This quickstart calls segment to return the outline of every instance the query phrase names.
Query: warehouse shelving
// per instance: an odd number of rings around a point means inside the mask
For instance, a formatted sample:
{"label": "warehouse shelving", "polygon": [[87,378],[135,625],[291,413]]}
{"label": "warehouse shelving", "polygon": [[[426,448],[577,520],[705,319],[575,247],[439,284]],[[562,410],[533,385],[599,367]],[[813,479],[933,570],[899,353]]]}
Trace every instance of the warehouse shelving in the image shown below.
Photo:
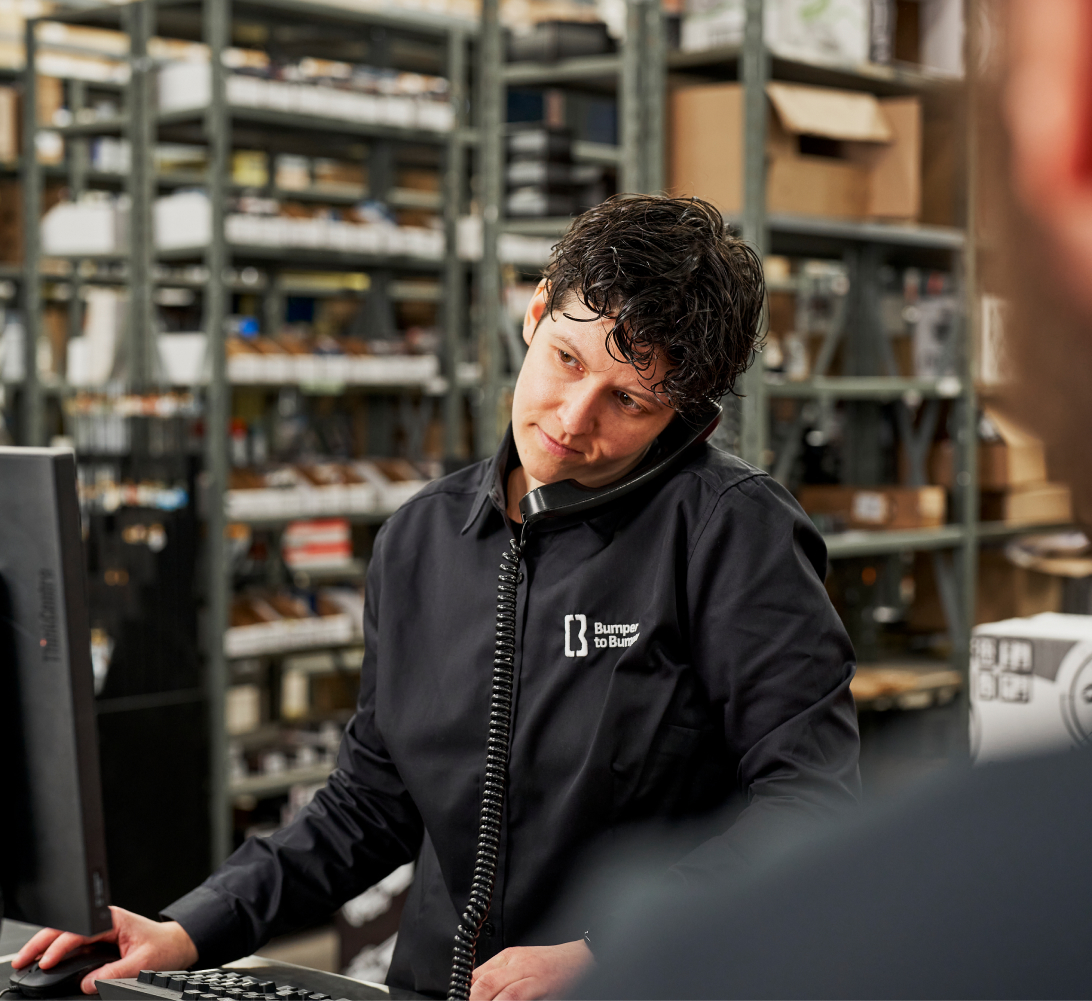
{"label": "warehouse shelving", "polygon": [[626,0],[626,36],[615,53],[558,60],[550,63],[504,61],[498,0],[483,0],[479,52],[479,149],[483,230],[483,253],[480,270],[479,360],[482,366],[482,401],[478,411],[476,450],[480,457],[493,453],[507,421],[503,392],[511,388],[522,357],[516,339],[506,334],[501,277],[501,263],[523,264],[532,273],[545,262],[502,262],[498,251],[502,233],[534,237],[559,237],[571,223],[571,218],[505,218],[504,190],[505,164],[505,97],[509,86],[584,86],[617,95],[619,138],[618,146],[576,140],[573,145],[573,161],[618,167],[618,191],[658,191],[663,185],[665,35],[659,0]]}
{"label": "warehouse shelving", "polygon": [[[369,384],[300,386],[304,393],[406,394],[443,403],[446,457],[453,459],[459,450],[466,391],[464,336],[468,267],[456,254],[456,224],[468,196],[468,151],[478,139],[468,120],[468,78],[475,23],[425,12],[389,10],[365,11],[294,0],[141,0],[123,7],[107,6],[51,16],[48,20],[127,32],[131,51],[116,58],[130,67],[129,84],[115,89],[127,98],[118,114],[53,128],[76,150],[93,137],[116,136],[129,140],[131,167],[127,175],[81,167],[74,190],[90,185],[130,193],[130,247],[124,254],[72,255],[67,276],[43,275],[37,225],[29,225],[25,261],[19,277],[27,304],[37,302],[46,283],[71,293],[87,281],[128,287],[133,319],[125,345],[129,387],[138,391],[156,383],[152,305],[158,288],[190,289],[202,298],[211,374],[204,390],[205,450],[205,636],[223,637],[232,586],[224,538],[227,516],[224,506],[229,470],[227,428],[232,405],[223,326],[233,292],[260,297],[266,324],[279,313],[288,297],[348,296],[365,303],[371,317],[391,316],[389,302],[436,303],[443,335],[439,378]],[[283,31],[306,22],[308,36],[291,51],[301,55],[337,55],[348,41],[356,45],[354,62],[388,55],[393,65],[446,75],[454,121],[451,130],[406,127],[229,103],[221,52],[232,43],[233,26],[245,22],[283,40]],[[265,197],[346,206],[373,197],[397,209],[423,209],[443,214],[443,252],[437,257],[231,242],[225,237],[226,202],[233,194],[258,191]],[[364,140],[373,150],[369,183],[356,191],[286,190],[276,187],[271,168],[266,186],[245,185],[231,181],[228,168],[232,147],[274,149],[286,135],[298,146],[321,135],[343,144]],[[238,792],[284,791],[286,773],[271,783],[228,781],[225,699],[230,673],[222,642],[212,638],[204,644],[205,691],[210,721],[210,792],[211,854],[214,861],[227,855],[231,840],[230,799]],[[159,112],[155,106],[156,61],[146,56],[152,35],[202,42],[208,47],[211,96],[208,106]],[[152,241],[152,205],[157,191],[202,186],[208,195],[212,237],[208,244],[157,250]],[[393,145],[437,150],[442,184],[439,192],[395,187]],[[151,150],[158,141],[199,143],[208,150],[206,170],[156,171]],[[279,277],[294,270],[367,271],[372,281],[367,289],[323,289]],[[26,443],[46,440],[43,398],[48,388],[31,369],[23,387]],[[44,178],[73,180],[74,157],[63,167],[44,167],[24,157],[20,166],[27,206],[34,204]],[[380,508],[343,516],[354,525],[377,525],[391,512]],[[279,533],[289,518],[240,519],[256,531]],[[28,308],[28,358],[40,336],[40,313]],[[161,270],[190,262],[202,270],[200,276],[188,278]],[[35,23],[27,29],[28,64],[35,63]],[[226,274],[229,265],[241,272],[252,266],[251,282]],[[384,42],[368,41],[373,29],[384,29]],[[254,392],[275,391],[276,385],[247,385]],[[33,108],[33,83],[23,97]]]}
{"label": "warehouse shelving", "polygon": [[[764,254],[841,259],[848,271],[848,301],[823,346],[808,379],[796,382],[763,373],[761,357],[746,375],[727,430],[735,437],[721,442],[735,446],[745,459],[787,478],[804,425],[803,408],[780,441],[771,443],[769,400],[814,402],[828,407],[843,401],[857,407],[886,403],[900,411],[897,429],[909,462],[909,484],[924,484],[926,456],[941,400],[955,408],[953,437],[957,439],[955,479],[956,522],[928,529],[826,533],[830,559],[893,558],[912,551],[930,552],[949,627],[952,665],[966,677],[979,535],[975,445],[976,411],[968,311],[957,319],[955,368],[952,375],[928,379],[899,376],[881,328],[877,291],[880,267],[888,261],[949,270],[958,284],[957,296],[970,303],[969,257],[974,253],[967,229],[949,226],[894,224],[770,213],[766,211],[767,80],[775,80],[863,91],[882,96],[946,93],[954,111],[963,98],[962,84],[908,67],[867,65],[848,67],[785,58],[769,51],[763,39],[763,0],[745,0],[746,19],[743,44],[695,52],[671,52],[666,63],[672,73],[741,81],[743,87],[743,211],[727,220]],[[867,461],[859,454],[849,456],[850,482],[871,483]],[[831,376],[826,373],[840,342],[847,355],[849,375]],[[858,433],[867,436],[879,415],[861,412]],[[914,411],[923,416],[915,428]]]}

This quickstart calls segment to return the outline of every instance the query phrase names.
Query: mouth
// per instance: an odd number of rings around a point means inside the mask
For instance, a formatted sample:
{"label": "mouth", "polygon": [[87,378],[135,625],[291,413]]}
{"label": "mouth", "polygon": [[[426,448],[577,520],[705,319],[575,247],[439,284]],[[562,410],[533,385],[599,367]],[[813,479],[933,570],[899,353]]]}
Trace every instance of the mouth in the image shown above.
{"label": "mouth", "polygon": [[583,454],[577,450],[568,447],[557,441],[549,435],[539,426],[535,425],[542,447],[553,456],[560,458],[570,458]]}

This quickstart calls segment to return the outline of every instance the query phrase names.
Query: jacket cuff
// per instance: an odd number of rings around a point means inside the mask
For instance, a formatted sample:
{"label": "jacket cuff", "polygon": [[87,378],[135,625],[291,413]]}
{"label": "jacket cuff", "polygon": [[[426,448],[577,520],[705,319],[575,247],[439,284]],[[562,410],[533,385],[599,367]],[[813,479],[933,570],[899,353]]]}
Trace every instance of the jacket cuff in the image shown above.
{"label": "jacket cuff", "polygon": [[198,966],[202,968],[215,968],[246,955],[251,951],[247,943],[244,924],[236,915],[230,901],[206,886],[199,886],[160,911],[161,918],[178,922],[193,941],[198,953]]}

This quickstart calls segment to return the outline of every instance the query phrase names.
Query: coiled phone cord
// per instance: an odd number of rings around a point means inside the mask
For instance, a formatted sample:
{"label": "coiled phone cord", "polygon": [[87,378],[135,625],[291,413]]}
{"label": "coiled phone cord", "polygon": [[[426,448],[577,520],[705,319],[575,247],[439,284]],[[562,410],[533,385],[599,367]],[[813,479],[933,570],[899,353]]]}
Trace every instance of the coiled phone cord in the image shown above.
{"label": "coiled phone cord", "polygon": [[517,590],[523,576],[519,570],[527,528],[520,540],[510,539],[510,549],[503,554],[498,583],[495,647],[486,764],[474,870],[470,895],[455,936],[448,998],[457,1001],[468,1000],[479,934],[490,908],[495,884],[508,761],[515,647]]}

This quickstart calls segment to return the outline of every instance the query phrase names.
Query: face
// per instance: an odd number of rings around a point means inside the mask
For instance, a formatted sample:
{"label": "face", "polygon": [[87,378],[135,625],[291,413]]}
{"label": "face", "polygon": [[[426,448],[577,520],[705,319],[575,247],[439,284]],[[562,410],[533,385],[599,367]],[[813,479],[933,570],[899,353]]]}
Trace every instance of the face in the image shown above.
{"label": "face", "polygon": [[512,417],[514,438],[527,477],[541,484],[572,478],[592,488],[613,482],[638,464],[650,445],[676,414],[651,388],[667,371],[660,358],[645,374],[611,357],[604,342],[614,323],[608,319],[593,320],[595,314],[577,300],[551,315],[544,315],[545,286],[541,283],[525,315],[523,336],[529,348],[514,390]]}

